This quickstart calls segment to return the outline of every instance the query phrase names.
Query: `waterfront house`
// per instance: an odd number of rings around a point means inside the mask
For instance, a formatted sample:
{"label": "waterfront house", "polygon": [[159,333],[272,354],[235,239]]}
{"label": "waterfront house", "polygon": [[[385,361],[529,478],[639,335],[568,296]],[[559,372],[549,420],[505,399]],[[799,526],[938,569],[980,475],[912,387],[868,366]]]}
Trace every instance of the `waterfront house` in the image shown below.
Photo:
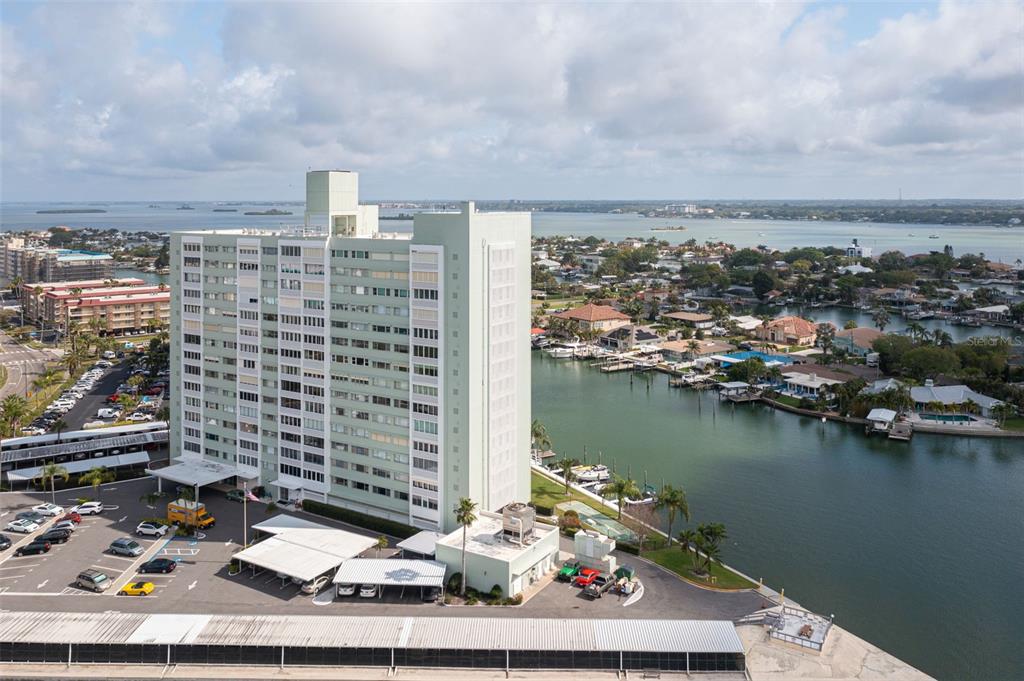
{"label": "waterfront house", "polygon": [[884,334],[878,330],[870,327],[857,327],[852,329],[844,329],[836,332],[834,340],[834,347],[843,350],[852,355],[863,357],[872,352],[872,342]]}
{"label": "waterfront house", "polygon": [[784,316],[761,324],[756,331],[757,338],[766,341],[780,344],[809,346],[814,345],[817,335],[817,328],[814,323],[796,316]]}
{"label": "waterfront house", "polygon": [[840,267],[838,271],[843,274],[850,275],[866,274],[874,272],[871,268],[857,264]]}
{"label": "waterfront house", "polygon": [[694,312],[679,311],[661,314],[661,319],[667,321],[674,321],[682,323],[683,325],[693,329],[710,329],[714,324],[714,319],[710,314]]}
{"label": "waterfront house", "polygon": [[637,346],[657,344],[661,340],[660,336],[649,327],[637,325],[628,324],[604,333],[599,337],[599,344],[608,349],[621,352],[631,350]]}
{"label": "waterfront house", "polygon": [[1005,304],[982,307],[965,311],[963,314],[979,321],[998,322],[1006,321],[1009,316],[1009,306]]}
{"label": "waterfront house", "polygon": [[986,418],[991,417],[992,408],[1003,403],[1002,401],[979,393],[964,385],[935,386],[931,379],[927,379],[924,386],[912,387],[910,390],[912,399],[915,405],[914,410],[920,413],[934,412],[934,406],[941,404],[943,412],[948,413],[963,414],[969,412],[968,404],[972,403],[977,406],[977,413]]}
{"label": "waterfront house", "polygon": [[631,320],[629,316],[609,306],[590,303],[582,306],[550,315],[554,318],[577,321],[582,331],[603,333],[622,326],[630,324]]}
{"label": "waterfront house", "polygon": [[538,259],[533,262],[533,265],[541,267],[547,270],[552,272],[556,271],[561,270],[562,266],[560,262],[554,260],[548,259]]}
{"label": "waterfront house", "polygon": [[[713,340],[678,339],[660,342],[662,353],[666,360],[676,362],[682,362],[717,355],[721,355],[736,350],[735,346],[724,342]],[[695,344],[691,350],[691,342]]]}
{"label": "waterfront house", "polygon": [[796,397],[806,397],[812,399],[816,398],[820,395],[830,394],[834,386],[841,384],[845,381],[819,376],[816,372],[808,373],[791,370],[787,370],[782,376],[783,389],[779,392]]}
{"label": "waterfront house", "polygon": [[594,273],[600,266],[604,262],[605,258],[599,255],[583,255],[578,258],[584,271],[588,273]]}
{"label": "waterfront house", "polygon": [[747,332],[753,332],[761,325],[762,320],[757,317],[748,315],[742,315],[740,316],[730,316],[729,320],[734,323],[741,330]]}
{"label": "waterfront house", "polygon": [[858,239],[854,238],[849,246],[846,247],[846,257],[853,258],[870,258],[872,254],[872,248],[870,247],[863,246],[858,243]]}

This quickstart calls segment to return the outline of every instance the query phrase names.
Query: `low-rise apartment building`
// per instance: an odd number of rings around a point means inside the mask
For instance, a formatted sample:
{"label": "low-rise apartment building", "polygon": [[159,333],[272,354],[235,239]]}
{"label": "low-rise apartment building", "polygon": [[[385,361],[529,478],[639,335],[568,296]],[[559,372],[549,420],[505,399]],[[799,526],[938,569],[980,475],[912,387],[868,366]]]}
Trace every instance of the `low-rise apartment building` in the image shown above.
{"label": "low-rise apartment building", "polygon": [[[69,328],[97,328],[101,333],[118,335],[128,331],[141,331],[157,326],[167,326],[170,320],[170,290],[165,284],[148,284],[140,279],[123,278],[107,280],[67,281],[51,283],[23,284],[21,291],[26,320],[43,329],[53,329],[65,334]],[[98,326],[93,320],[99,320]]]}

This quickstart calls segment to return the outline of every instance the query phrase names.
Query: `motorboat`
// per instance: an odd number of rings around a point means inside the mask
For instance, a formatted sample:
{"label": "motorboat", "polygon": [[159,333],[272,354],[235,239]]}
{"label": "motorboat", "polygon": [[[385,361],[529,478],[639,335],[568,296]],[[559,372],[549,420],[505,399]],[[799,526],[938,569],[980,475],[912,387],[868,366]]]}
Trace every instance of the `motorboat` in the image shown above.
{"label": "motorboat", "polygon": [[611,474],[607,466],[600,464],[595,465],[586,465],[577,467],[573,469],[577,480],[581,483],[604,481],[610,479]]}

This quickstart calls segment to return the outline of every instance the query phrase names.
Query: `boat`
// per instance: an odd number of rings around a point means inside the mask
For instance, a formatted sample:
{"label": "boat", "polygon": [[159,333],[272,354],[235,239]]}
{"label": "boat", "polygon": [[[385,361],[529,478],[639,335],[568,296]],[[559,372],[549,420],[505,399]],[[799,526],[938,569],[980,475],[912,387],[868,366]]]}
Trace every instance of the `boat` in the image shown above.
{"label": "boat", "polygon": [[657,497],[657,490],[651,485],[645,484],[641,491],[642,495],[640,498],[630,497],[624,499],[625,503],[631,505],[643,505],[656,503]]}
{"label": "boat", "polygon": [[557,359],[570,359],[575,357],[577,352],[583,346],[579,342],[571,341],[560,341],[555,343],[545,351],[550,356]]}
{"label": "boat", "polygon": [[929,235],[928,239],[938,239],[941,237],[937,234],[936,234]]}
{"label": "boat", "polygon": [[917,236],[913,233],[908,233],[907,235],[908,237],[912,237]]}
{"label": "boat", "polygon": [[183,204],[176,209],[179,210],[194,210],[194,208],[186,204]]}
{"label": "boat", "polygon": [[611,475],[609,469],[605,466],[601,464],[595,465],[586,465],[573,468],[577,481],[583,483],[604,481],[610,479]]}

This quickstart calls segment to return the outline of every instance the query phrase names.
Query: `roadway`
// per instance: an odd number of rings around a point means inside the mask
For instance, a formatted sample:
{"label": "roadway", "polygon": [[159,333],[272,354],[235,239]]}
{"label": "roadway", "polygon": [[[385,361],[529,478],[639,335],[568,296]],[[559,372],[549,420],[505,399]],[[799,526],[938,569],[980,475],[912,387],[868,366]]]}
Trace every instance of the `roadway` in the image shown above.
{"label": "roadway", "polygon": [[0,400],[11,394],[19,394],[23,396],[31,389],[32,381],[43,372],[46,362],[59,359],[60,351],[53,349],[35,349],[22,345],[5,333],[0,330],[0,364],[7,369],[7,381],[0,389]]}
{"label": "roadway", "polygon": [[[61,418],[67,425],[66,431],[80,430],[85,423],[97,420],[97,411],[103,407],[112,406],[106,403],[106,399],[115,392],[118,385],[127,381],[130,371],[128,363],[124,361],[107,370],[92,390],[76,402],[75,406]],[[89,363],[86,368],[93,365]]]}

